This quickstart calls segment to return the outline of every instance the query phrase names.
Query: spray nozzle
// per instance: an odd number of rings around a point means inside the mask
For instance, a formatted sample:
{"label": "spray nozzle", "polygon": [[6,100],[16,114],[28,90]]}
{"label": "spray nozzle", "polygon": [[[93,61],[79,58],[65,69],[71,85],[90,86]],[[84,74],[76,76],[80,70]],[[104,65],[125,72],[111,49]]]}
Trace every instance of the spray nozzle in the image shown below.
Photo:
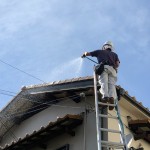
{"label": "spray nozzle", "polygon": [[93,62],[97,64],[100,64],[95,61],[89,58],[84,54],[80,57],[82,58],[86,58]]}
{"label": "spray nozzle", "polygon": [[85,58],[86,56],[84,53],[81,57],[81,58]]}

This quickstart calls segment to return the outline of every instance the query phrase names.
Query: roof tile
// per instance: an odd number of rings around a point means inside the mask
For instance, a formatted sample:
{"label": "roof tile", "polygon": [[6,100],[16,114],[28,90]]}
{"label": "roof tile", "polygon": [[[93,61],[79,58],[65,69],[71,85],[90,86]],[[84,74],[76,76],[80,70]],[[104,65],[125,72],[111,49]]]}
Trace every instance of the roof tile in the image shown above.
{"label": "roof tile", "polygon": [[83,120],[82,116],[80,115],[74,115],[69,114],[65,115],[65,116],[61,118],[56,118],[58,119],[54,122],[48,122],[50,123],[46,126],[45,127],[43,126],[37,131],[34,130],[31,134],[28,134],[28,133],[24,136],[26,137],[20,138],[16,141],[12,141],[10,144],[6,144],[2,149],[6,149],[6,148],[15,144],[26,138],[30,137],[30,136],[35,134],[40,131],[47,129],[46,128],[58,123],[61,121],[62,121],[68,118],[72,119]]}

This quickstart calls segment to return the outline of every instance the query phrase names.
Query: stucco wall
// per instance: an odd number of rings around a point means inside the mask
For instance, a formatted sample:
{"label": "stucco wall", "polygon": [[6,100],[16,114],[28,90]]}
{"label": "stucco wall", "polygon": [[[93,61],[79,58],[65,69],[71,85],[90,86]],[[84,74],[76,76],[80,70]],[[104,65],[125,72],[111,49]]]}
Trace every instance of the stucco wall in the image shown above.
{"label": "stucco wall", "polygon": [[[147,116],[139,110],[134,106],[130,106],[132,105],[124,99],[123,100],[123,97],[121,101],[119,101],[120,111],[121,116],[124,126],[125,135],[132,134],[133,136],[133,134],[128,127],[127,115],[128,116],[132,117],[132,119],[141,119],[148,118],[148,116]],[[141,143],[143,148],[145,149],[143,150],[149,150],[150,148],[150,144],[144,140],[139,140],[135,141],[132,137],[132,140],[130,144],[129,143],[130,147],[134,146],[132,147],[138,148],[140,143]],[[119,130],[118,123],[119,122],[113,119],[109,119],[108,122],[108,126],[109,128]],[[120,135],[116,133],[109,133],[108,137],[110,141],[119,142],[120,142]],[[116,114],[115,110],[107,112],[113,116],[116,116]]]}

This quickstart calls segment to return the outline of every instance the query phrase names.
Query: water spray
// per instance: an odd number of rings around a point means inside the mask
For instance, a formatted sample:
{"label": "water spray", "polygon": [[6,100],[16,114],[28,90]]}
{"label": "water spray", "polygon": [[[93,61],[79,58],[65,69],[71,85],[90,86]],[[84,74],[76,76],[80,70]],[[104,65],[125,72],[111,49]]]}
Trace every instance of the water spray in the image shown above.
{"label": "water spray", "polygon": [[97,62],[91,59],[84,54],[80,57],[82,58],[86,58],[91,61],[97,64],[99,64]]}

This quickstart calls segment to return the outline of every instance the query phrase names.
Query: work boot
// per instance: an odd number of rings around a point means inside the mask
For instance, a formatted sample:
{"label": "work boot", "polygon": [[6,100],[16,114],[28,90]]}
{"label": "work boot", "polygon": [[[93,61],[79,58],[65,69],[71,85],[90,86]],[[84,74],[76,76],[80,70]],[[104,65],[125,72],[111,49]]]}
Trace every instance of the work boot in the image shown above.
{"label": "work boot", "polygon": [[[109,98],[109,103],[112,104],[114,104],[114,98],[112,97]],[[114,108],[114,106],[109,106],[109,110],[113,110]]]}
{"label": "work boot", "polygon": [[109,97],[105,97],[101,99],[103,100],[100,102],[104,103],[107,103],[109,101]]}
{"label": "work boot", "polygon": [[[109,101],[109,97],[105,97],[101,99],[102,104],[103,103],[107,103]],[[100,107],[106,108],[108,106],[99,104],[99,108]]]}

